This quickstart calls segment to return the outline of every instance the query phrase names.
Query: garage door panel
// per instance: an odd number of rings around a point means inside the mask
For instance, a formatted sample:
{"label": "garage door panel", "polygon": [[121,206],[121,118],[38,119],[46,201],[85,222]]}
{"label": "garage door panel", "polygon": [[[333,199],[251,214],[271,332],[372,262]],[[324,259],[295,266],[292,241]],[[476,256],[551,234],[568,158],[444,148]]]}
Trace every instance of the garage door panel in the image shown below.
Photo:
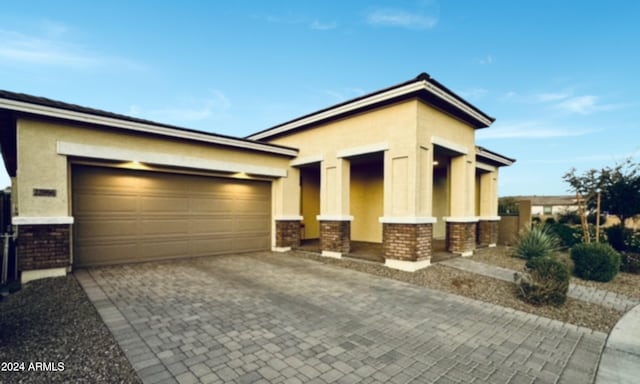
{"label": "garage door panel", "polygon": [[[137,196],[133,194],[118,193],[108,194],[96,189],[97,190],[81,193],[77,198],[77,204],[74,203],[74,210],[77,214],[81,214],[93,212],[102,212],[107,211],[114,212],[128,212],[133,213],[137,211]],[[94,200],[93,198],[98,192],[102,192],[100,200]]]}
{"label": "garage door panel", "polygon": [[140,221],[140,228],[139,233],[143,235],[178,235],[176,234],[185,235],[189,234],[189,220],[186,218],[179,218],[173,219],[166,218],[162,219],[145,219]]}
{"label": "garage door panel", "polygon": [[79,239],[87,239],[104,237],[109,238],[116,236],[135,236],[138,230],[138,223],[127,219],[118,218],[110,219],[105,217],[103,220],[86,220],[80,225],[76,226],[74,232],[74,236]]}
{"label": "garage door panel", "polygon": [[145,261],[261,250],[268,250],[270,246],[271,206],[271,184],[267,182],[184,175],[74,165],[73,170],[74,257],[76,266],[88,266],[138,261]]}

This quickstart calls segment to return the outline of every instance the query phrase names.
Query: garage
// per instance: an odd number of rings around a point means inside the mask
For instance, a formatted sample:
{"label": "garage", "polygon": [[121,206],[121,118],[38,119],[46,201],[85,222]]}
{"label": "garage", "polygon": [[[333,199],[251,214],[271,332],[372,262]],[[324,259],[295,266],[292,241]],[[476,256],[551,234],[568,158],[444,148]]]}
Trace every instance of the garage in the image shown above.
{"label": "garage", "polygon": [[75,223],[73,227],[73,263],[75,267],[80,267],[170,259],[266,250],[270,249],[271,235],[271,182],[232,178],[215,177],[81,165],[72,165],[72,209]]}

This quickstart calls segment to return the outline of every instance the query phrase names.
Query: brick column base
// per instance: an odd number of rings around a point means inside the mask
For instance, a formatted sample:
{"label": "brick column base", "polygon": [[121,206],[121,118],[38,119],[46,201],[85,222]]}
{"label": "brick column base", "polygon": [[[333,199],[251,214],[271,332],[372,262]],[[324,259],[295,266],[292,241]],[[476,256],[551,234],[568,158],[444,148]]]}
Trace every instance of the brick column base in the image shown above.
{"label": "brick column base", "polygon": [[326,221],[320,220],[320,243],[323,256],[337,257],[341,257],[342,254],[348,254],[350,251],[350,221],[346,221],[328,220]]}
{"label": "brick column base", "polygon": [[478,246],[483,247],[495,247],[497,243],[498,239],[499,225],[499,221],[495,220],[479,220],[477,228],[477,238]]}
{"label": "brick column base", "polygon": [[433,232],[431,223],[415,224],[383,223],[383,245],[385,258],[404,261],[419,261],[430,260],[432,253],[432,246]]}
{"label": "brick column base", "polygon": [[477,222],[462,222],[448,221],[446,228],[446,238],[447,250],[452,253],[462,254],[462,256],[468,256],[472,255],[476,245],[476,240]]}
{"label": "brick column base", "polygon": [[70,249],[70,224],[39,224],[35,225],[21,225],[17,226],[17,236],[16,249],[18,261],[18,269],[21,271],[38,270],[60,268],[67,268],[71,266]]}
{"label": "brick column base", "polygon": [[276,220],[276,249],[280,250],[284,250],[295,249],[299,247],[301,239],[300,237],[301,233],[301,220]]}

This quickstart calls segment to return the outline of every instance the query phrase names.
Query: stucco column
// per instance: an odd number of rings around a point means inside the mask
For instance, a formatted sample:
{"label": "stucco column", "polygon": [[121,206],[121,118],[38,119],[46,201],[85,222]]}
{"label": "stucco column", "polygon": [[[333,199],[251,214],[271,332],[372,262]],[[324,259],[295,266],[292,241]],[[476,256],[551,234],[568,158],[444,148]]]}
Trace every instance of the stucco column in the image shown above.
{"label": "stucco column", "polygon": [[497,191],[497,167],[495,170],[482,172],[479,177],[480,185],[478,189],[480,194],[479,199],[479,218],[477,230],[477,245],[482,247],[486,246],[491,247],[495,247],[498,241],[499,225],[500,218],[497,214],[497,205],[498,200]]}
{"label": "stucco column", "polygon": [[320,239],[322,255],[329,257],[339,258],[350,251],[351,223],[354,217],[350,215],[350,165],[349,161],[343,158],[332,158],[322,162],[321,169],[321,212],[317,218],[320,223]]}
{"label": "stucco column", "polygon": [[298,168],[290,167],[287,172],[287,176],[275,180],[272,184],[274,228],[272,239],[272,250],[279,252],[283,252],[297,248],[300,244],[301,224],[303,219],[300,212],[300,172]]}
{"label": "stucco column", "polygon": [[408,152],[388,151],[385,155],[385,170],[384,185],[385,205],[384,210],[385,216],[380,218],[383,228],[383,244],[386,267],[408,271],[415,271],[429,266],[432,253],[433,225],[435,218],[431,217],[432,208],[433,160],[433,151],[428,147],[420,147]]}
{"label": "stucco column", "polygon": [[446,232],[447,251],[457,253],[463,256],[471,256],[476,245],[477,223],[478,219],[475,215],[475,166],[472,155],[467,154],[451,158],[451,169],[450,216],[444,219],[447,223]]}

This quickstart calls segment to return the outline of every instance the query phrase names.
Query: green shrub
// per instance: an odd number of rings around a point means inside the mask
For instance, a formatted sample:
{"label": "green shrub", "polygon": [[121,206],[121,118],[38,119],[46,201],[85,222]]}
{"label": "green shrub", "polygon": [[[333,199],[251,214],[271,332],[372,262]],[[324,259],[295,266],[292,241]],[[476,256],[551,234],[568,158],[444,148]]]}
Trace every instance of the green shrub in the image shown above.
{"label": "green shrub", "polygon": [[629,229],[624,227],[622,224],[618,224],[605,229],[607,236],[609,244],[618,252],[622,252],[626,250],[629,243],[633,234],[633,231]]}
{"label": "green shrub", "polygon": [[552,217],[548,217],[550,218],[545,219],[545,225],[552,225],[556,223],[556,220]]}
{"label": "green shrub", "polygon": [[551,304],[556,306],[560,306],[566,302],[569,285],[569,272],[567,266],[560,261],[547,257],[541,257],[532,259],[526,262],[525,273],[522,274],[516,273],[514,277],[516,284],[519,289],[519,294],[525,301],[536,305]]}
{"label": "green shrub", "polygon": [[570,248],[575,245],[583,242],[583,234],[581,228],[572,226],[565,224],[559,223],[548,226],[548,231],[556,236],[559,239],[561,248]]}
{"label": "green shrub", "polygon": [[581,223],[580,217],[577,211],[567,211],[558,215],[558,223],[563,224],[569,224],[580,225]]}
{"label": "green shrub", "polygon": [[574,246],[571,250],[571,257],[575,264],[574,272],[577,276],[584,279],[604,282],[611,281],[616,275],[620,269],[621,259],[620,254],[613,249],[609,244],[603,243],[585,243]]}
{"label": "green shrub", "polygon": [[534,226],[532,228],[521,232],[515,242],[515,254],[517,257],[529,260],[531,259],[550,256],[559,248],[559,243],[555,235],[551,234],[546,227]]}
{"label": "green shrub", "polygon": [[632,253],[628,252],[622,254],[622,258],[621,271],[628,272],[626,273],[640,274],[640,254],[636,253]]}

